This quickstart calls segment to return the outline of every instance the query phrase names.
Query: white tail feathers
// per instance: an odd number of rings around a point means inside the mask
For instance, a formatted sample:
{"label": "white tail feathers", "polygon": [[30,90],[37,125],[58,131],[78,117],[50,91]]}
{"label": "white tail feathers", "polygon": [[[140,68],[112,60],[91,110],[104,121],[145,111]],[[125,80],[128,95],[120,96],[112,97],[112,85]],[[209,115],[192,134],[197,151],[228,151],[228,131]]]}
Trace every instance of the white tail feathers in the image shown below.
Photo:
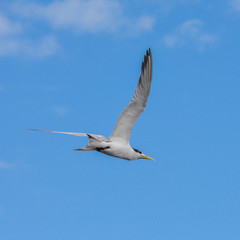
{"label": "white tail feathers", "polygon": [[103,136],[94,134],[80,133],[70,132],[52,131],[46,130],[30,129],[26,129],[28,130],[44,132],[57,133],[73,135],[78,136],[83,136],[88,137],[90,143],[83,148],[74,149],[74,150],[81,151],[91,151],[96,150],[96,146],[98,146],[102,147],[101,143],[103,142],[107,142],[108,140]]}
{"label": "white tail feathers", "polygon": [[75,149],[72,150],[81,151],[91,151],[95,150],[95,149],[87,145],[85,146],[87,147]]}
{"label": "white tail feathers", "polygon": [[43,130],[33,129],[27,129],[25,130],[38,131],[44,132],[57,133],[66,134],[70,135],[81,136],[88,136],[88,134],[84,133],[78,133],[72,132],[68,132],[54,131]]}

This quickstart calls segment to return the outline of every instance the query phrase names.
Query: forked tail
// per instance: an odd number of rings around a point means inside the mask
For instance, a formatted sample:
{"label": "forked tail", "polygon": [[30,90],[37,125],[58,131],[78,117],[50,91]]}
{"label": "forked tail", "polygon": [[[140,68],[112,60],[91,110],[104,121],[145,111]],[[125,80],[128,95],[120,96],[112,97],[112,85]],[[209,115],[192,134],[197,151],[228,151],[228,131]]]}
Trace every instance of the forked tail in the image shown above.
{"label": "forked tail", "polygon": [[88,134],[84,133],[78,133],[72,132],[68,132],[54,131],[45,130],[31,129],[27,129],[25,130],[35,131],[48,132],[53,133],[57,133],[66,134],[78,136],[88,136]]}
{"label": "forked tail", "polygon": [[73,135],[78,136],[83,136],[88,137],[89,141],[89,143],[83,148],[74,149],[74,150],[81,151],[91,151],[96,150],[95,144],[94,143],[98,142],[107,141],[107,139],[103,136],[94,134],[82,133],[68,132],[54,131],[44,130],[32,129],[28,129],[26,130],[37,131],[44,132],[57,133]]}

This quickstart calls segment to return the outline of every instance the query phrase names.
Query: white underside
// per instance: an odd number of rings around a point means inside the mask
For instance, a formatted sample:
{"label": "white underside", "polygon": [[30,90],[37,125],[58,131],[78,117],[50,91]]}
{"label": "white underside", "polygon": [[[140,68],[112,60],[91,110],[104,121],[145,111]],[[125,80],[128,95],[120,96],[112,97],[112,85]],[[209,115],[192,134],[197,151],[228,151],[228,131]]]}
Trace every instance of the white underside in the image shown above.
{"label": "white underside", "polygon": [[[100,152],[113,157],[122,158],[128,160],[137,160],[139,157],[139,155],[131,148],[129,144],[124,144],[120,142],[108,141],[102,141],[91,139],[91,140],[87,146],[91,148],[93,149],[91,150],[97,150],[97,148],[106,148],[99,151]],[[109,147],[111,148],[108,148]]]}
{"label": "white underside", "polygon": [[107,145],[111,147],[108,149],[102,150],[101,152],[107,155],[113,156],[115,157],[124,159],[129,160],[137,160],[139,157],[135,152],[130,146],[131,145],[124,145],[117,143],[111,142]]}
{"label": "white underside", "polygon": [[[83,148],[77,149],[75,150],[86,151],[92,151],[103,148],[103,149],[103,150],[98,151],[100,152],[113,157],[122,158],[128,160],[136,160],[140,158],[140,155],[133,150],[129,144],[130,143],[126,143],[120,138],[112,138],[108,139],[103,136],[94,134],[80,133],[67,132],[53,131],[43,130],[31,129],[31,130],[44,132],[59,133],[68,134],[78,136],[88,136],[89,139],[89,143]],[[111,148],[104,149],[104,148],[109,147]]]}

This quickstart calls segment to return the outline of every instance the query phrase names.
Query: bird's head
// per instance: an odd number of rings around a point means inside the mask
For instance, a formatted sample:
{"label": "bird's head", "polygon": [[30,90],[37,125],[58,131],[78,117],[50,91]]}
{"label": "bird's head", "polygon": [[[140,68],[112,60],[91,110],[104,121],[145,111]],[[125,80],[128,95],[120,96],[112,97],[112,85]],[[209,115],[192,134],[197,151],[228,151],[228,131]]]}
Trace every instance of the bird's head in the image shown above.
{"label": "bird's head", "polygon": [[146,159],[150,160],[155,161],[154,159],[148,156],[143,154],[142,152],[137,149],[132,148],[134,149],[132,150],[134,150],[137,155],[138,153],[138,159]]}

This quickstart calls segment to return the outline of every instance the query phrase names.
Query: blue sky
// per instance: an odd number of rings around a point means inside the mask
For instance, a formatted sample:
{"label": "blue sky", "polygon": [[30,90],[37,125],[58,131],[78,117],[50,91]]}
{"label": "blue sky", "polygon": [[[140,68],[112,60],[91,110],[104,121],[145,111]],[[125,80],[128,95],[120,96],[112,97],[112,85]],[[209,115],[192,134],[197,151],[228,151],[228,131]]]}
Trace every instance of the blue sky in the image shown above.
{"label": "blue sky", "polygon": [[[0,94],[1,118],[0,133],[0,238],[8,240],[77,239],[93,240],[97,239],[112,240],[132,239],[195,240],[236,240],[240,239],[240,174],[239,134],[240,130],[240,93],[240,50],[239,45],[240,0],[211,1],[203,0],[139,0],[125,1],[110,0],[8,1],[2,0],[0,4]],[[81,137],[24,131],[28,128],[96,133],[109,137],[119,115],[131,98],[137,83],[144,54],[151,46],[153,57],[153,76],[152,89],[147,108],[133,129],[131,140],[131,146],[156,159],[156,162],[142,160],[130,162],[93,152],[76,152],[71,149],[82,147],[87,143],[87,139]]]}

